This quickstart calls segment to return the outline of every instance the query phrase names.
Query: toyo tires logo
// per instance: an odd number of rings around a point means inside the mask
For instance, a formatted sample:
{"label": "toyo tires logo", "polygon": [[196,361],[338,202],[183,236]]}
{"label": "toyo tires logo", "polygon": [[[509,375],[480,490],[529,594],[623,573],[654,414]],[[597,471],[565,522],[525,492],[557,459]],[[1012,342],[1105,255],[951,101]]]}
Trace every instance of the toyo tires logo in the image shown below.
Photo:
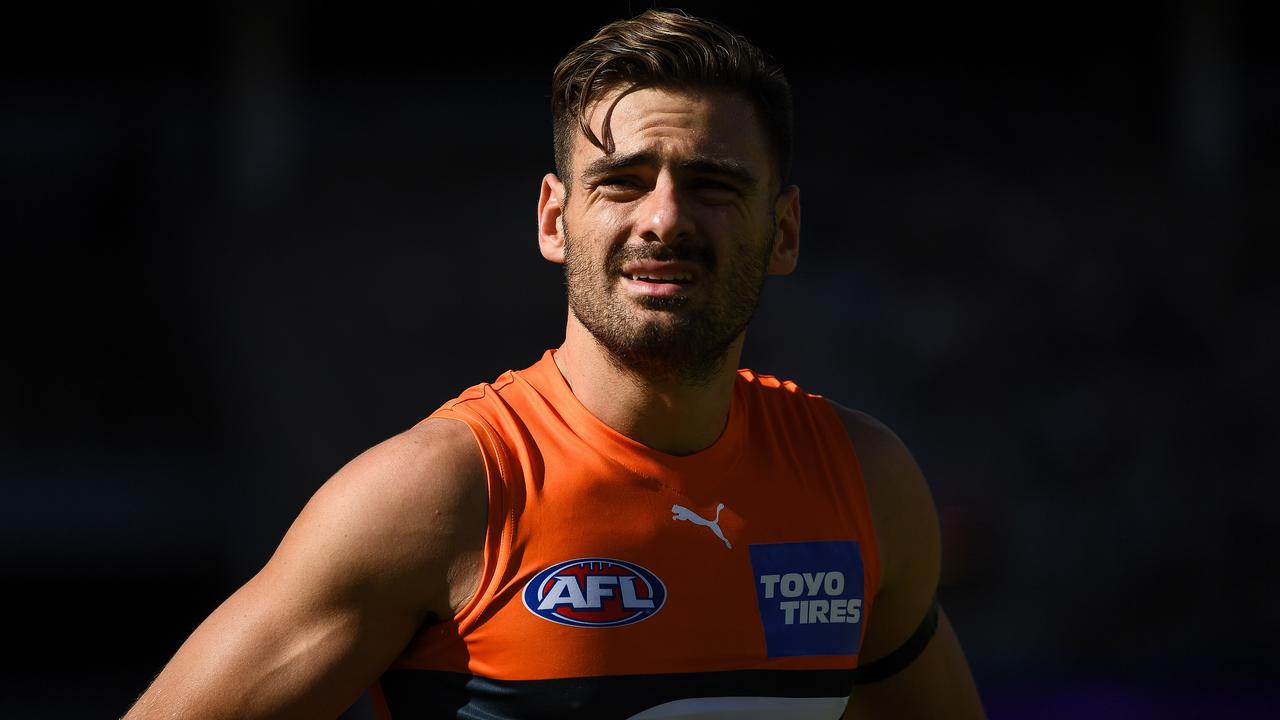
{"label": "toyo tires logo", "polygon": [[531,612],[547,620],[561,624],[580,627],[614,627],[638,622],[658,613],[666,599],[666,587],[655,574],[635,564],[608,558],[581,558],[560,563],[540,571],[527,583],[522,593],[524,605]]}

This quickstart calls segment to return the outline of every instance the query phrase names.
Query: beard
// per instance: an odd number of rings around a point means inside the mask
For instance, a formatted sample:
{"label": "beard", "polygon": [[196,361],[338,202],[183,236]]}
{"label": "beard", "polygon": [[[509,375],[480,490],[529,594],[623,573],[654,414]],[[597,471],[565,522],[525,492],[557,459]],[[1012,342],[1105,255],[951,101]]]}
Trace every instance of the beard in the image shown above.
{"label": "beard", "polygon": [[[663,243],[623,244],[612,249],[601,267],[590,255],[589,245],[579,246],[565,223],[565,279],[570,311],[606,351],[614,366],[642,377],[691,385],[706,385],[715,377],[735,340],[745,331],[758,305],[773,244],[773,225],[771,221],[760,240],[744,243],[722,263],[712,247],[694,242],[672,245]],[[630,297],[620,289],[621,268],[627,263],[640,260],[695,262],[700,267],[693,295]]]}

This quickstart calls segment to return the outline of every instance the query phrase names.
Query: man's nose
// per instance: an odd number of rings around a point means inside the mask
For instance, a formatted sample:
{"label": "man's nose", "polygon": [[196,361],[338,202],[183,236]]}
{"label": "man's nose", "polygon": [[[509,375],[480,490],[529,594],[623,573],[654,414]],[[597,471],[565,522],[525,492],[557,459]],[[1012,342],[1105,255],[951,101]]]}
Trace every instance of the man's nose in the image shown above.
{"label": "man's nose", "polygon": [[678,184],[668,175],[664,173],[659,179],[638,208],[636,233],[645,241],[675,244],[688,240],[694,232],[694,222],[690,213],[689,200],[683,193]]}

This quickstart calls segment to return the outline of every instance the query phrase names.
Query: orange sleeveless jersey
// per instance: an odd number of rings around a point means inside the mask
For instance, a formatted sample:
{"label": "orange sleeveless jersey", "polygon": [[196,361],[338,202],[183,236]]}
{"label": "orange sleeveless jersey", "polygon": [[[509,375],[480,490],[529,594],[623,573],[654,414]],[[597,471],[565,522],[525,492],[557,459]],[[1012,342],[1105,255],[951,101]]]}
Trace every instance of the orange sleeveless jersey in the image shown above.
{"label": "orange sleeveless jersey", "polygon": [[548,351],[536,365],[469,389],[430,416],[462,421],[472,429],[486,464],[490,499],[484,570],[479,591],[455,617],[423,628],[371,691],[381,718],[783,718],[839,718],[847,702],[864,630],[879,583],[880,565],[865,488],[851,441],[829,402],[772,377],[739,370],[726,429],[715,445],[691,456],[669,456],[634,441],[600,422],[576,399]]}

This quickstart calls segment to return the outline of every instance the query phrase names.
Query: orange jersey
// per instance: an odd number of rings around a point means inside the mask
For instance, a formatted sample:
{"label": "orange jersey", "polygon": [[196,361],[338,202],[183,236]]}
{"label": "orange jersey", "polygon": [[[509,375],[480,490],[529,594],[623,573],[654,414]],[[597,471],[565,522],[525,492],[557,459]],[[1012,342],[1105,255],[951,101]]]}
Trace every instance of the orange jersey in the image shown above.
{"label": "orange jersey", "polygon": [[602,423],[578,401],[548,351],[536,365],[469,389],[430,416],[462,421],[472,429],[485,461],[489,487],[489,522],[480,589],[456,617],[422,628],[372,691],[380,718],[476,717],[707,718],[753,717],[836,718],[843,712],[880,577],[878,553],[865,489],[854,450],[839,416],[826,400],[772,377],[739,370],[726,428],[714,445],[691,456],[671,456],[638,443]]}

